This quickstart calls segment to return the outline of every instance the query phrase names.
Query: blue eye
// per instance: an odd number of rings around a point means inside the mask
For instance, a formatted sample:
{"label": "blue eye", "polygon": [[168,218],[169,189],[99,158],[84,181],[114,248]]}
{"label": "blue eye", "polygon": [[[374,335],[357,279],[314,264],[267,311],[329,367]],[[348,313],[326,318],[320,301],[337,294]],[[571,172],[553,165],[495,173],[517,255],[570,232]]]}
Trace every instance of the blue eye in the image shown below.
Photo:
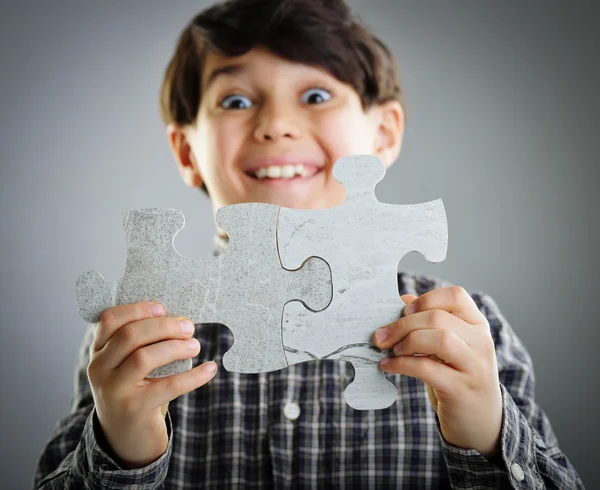
{"label": "blue eye", "polygon": [[302,96],[302,102],[309,104],[319,104],[324,102],[330,100],[331,96],[330,92],[324,89],[315,88],[306,91]]}
{"label": "blue eye", "polygon": [[252,102],[246,97],[239,95],[234,94],[229,96],[222,100],[221,104],[220,104],[223,108],[228,109],[244,109],[248,108],[252,106]]}

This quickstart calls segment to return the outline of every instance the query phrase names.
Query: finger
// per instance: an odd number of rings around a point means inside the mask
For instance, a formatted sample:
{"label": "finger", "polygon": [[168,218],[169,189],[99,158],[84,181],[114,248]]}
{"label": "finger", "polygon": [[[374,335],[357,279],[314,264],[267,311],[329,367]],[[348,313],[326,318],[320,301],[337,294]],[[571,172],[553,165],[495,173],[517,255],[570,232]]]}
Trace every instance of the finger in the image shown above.
{"label": "finger", "polygon": [[412,332],[423,329],[430,329],[447,331],[452,332],[464,339],[469,346],[473,343],[476,332],[472,327],[459,318],[443,310],[430,310],[412,314],[395,321],[390,324],[379,329],[374,333],[373,340],[376,345],[382,349],[388,349],[397,343],[401,341]]}
{"label": "finger", "polygon": [[409,315],[418,312],[436,309],[444,310],[473,325],[487,321],[470,295],[464,288],[457,286],[450,287],[434,289],[420,296],[409,305],[404,308],[405,315]]}
{"label": "finger", "polygon": [[161,341],[171,339],[186,339],[194,333],[194,324],[189,319],[182,317],[171,318],[167,317],[140,320],[129,323],[120,328],[108,341],[105,346],[95,357],[108,369],[114,369],[121,365],[133,352],[142,347]]}
{"label": "finger", "polygon": [[450,331],[431,329],[413,331],[400,342],[394,346],[393,350],[394,356],[406,356],[421,355],[430,356],[435,355],[439,360],[453,368],[465,372],[469,372],[473,365],[473,350],[458,336]]}
{"label": "finger", "polygon": [[154,407],[162,405],[209,382],[216,375],[218,368],[217,364],[213,361],[209,361],[198,366],[187,372],[169,376],[147,386],[143,388],[148,401]]}
{"label": "finger", "polygon": [[417,297],[417,296],[410,294],[405,294],[400,296],[400,299],[407,305],[411,303],[418,298]]}
{"label": "finger", "polygon": [[402,374],[420,379],[431,387],[444,393],[450,393],[460,380],[461,373],[453,368],[442,363],[426,357],[401,356],[401,357],[384,358],[380,363],[381,369],[392,374]]}
{"label": "finger", "polygon": [[104,310],[100,316],[100,320],[98,324],[94,339],[91,345],[92,351],[98,351],[102,349],[117,330],[127,323],[147,318],[160,317],[166,314],[164,306],[155,302],[142,302],[138,303],[119,305]]}
{"label": "finger", "polygon": [[132,353],[117,369],[117,374],[118,382],[127,385],[141,381],[156,368],[164,366],[174,361],[186,359],[196,356],[200,350],[200,344],[196,338],[192,338],[185,340],[168,340],[155,343],[141,348]]}

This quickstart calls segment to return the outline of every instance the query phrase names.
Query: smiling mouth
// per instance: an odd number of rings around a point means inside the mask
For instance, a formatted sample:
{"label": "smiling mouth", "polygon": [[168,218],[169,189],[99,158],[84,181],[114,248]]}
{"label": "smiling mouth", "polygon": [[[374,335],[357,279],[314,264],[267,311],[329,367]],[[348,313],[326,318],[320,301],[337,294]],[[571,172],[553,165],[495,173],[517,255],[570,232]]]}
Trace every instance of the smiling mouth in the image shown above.
{"label": "smiling mouth", "polygon": [[263,181],[269,181],[278,180],[282,181],[294,179],[294,180],[307,179],[322,171],[322,169],[312,165],[295,164],[297,165],[287,164],[289,165],[273,165],[261,167],[255,170],[249,170],[245,171],[245,174],[256,180]]}

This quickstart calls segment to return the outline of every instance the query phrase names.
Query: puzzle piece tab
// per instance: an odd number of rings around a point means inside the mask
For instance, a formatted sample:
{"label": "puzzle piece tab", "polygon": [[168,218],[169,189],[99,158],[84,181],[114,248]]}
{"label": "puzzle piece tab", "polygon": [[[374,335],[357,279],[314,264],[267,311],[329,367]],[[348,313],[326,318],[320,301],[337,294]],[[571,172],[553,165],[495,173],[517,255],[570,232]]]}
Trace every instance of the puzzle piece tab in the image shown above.
{"label": "puzzle piece tab", "polygon": [[[79,312],[83,319],[90,323],[96,323],[102,311],[113,305],[156,300],[166,306],[168,316],[186,316],[196,323],[222,323],[233,332],[234,343],[223,359],[224,367],[230,371],[246,373],[268,372],[287,367],[281,333],[281,314],[284,304],[298,299],[313,311],[325,308],[332,298],[331,274],[326,262],[316,257],[302,263],[300,270],[286,270],[281,266],[277,251],[276,230],[278,206],[266,204],[238,204],[221,208],[217,213],[217,222],[230,236],[230,246],[218,257],[194,259],[181,256],[173,246],[174,236],[184,227],[184,217],[181,211],[170,209],[148,209],[132,211],[123,215],[123,224],[126,232],[127,258],[125,275],[116,282],[106,280],[96,271],[87,271],[79,276],[76,287]],[[147,377],[161,377],[190,370],[193,363],[188,359],[171,363],[153,370]]]}
{"label": "puzzle piece tab", "polygon": [[442,200],[413,205],[392,205],[379,202],[374,195],[374,187],[385,175],[385,167],[378,158],[368,155],[343,157],[334,165],[333,176],[346,188],[346,200],[342,205],[331,208],[301,211],[287,208],[280,208],[278,224],[278,249],[283,267],[295,268],[310,256],[322,257],[330,265],[333,282],[333,299],[327,309],[318,313],[311,312],[296,303],[285,305],[282,326],[285,351],[289,365],[317,359],[339,359],[351,362],[355,371],[355,377],[344,392],[347,403],[355,409],[381,409],[389,406],[397,399],[397,389],[385,377],[379,366],[379,360],[388,354],[376,348],[371,339],[375,330],[399,318],[404,305],[399,296],[397,277],[398,263],[403,256],[412,251],[418,251],[433,263],[445,259],[447,247],[447,222]]}

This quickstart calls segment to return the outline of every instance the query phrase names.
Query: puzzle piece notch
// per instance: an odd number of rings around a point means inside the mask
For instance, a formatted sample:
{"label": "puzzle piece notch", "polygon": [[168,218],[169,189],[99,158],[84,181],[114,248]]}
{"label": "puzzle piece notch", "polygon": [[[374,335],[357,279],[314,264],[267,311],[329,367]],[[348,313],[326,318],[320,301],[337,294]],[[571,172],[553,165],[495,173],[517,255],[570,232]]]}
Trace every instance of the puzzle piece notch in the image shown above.
{"label": "puzzle piece notch", "polygon": [[392,405],[397,400],[397,390],[394,384],[381,375],[378,369],[374,369],[371,362],[364,363],[360,361],[355,360],[351,361],[354,368],[355,375],[353,381],[348,385],[344,391],[344,397],[348,405],[357,410],[384,409]]}
{"label": "puzzle piece notch", "polygon": [[[364,204],[367,201],[379,202],[376,198],[374,192],[375,186],[385,177],[385,168],[377,157],[370,155],[354,155],[344,157],[335,163],[332,174],[334,178],[344,186],[346,193],[345,205],[347,205],[354,201]],[[365,165],[367,159],[371,160],[373,164]],[[343,160],[343,165],[338,164]]]}
{"label": "puzzle piece notch", "polygon": [[342,158],[334,165],[334,174],[345,185],[348,196],[342,205],[332,208],[301,211],[281,208],[278,223],[278,247],[283,267],[293,267],[310,255],[326,258],[331,270],[334,288],[332,301],[328,308],[316,315],[293,303],[285,305],[282,325],[284,344],[289,365],[314,359],[341,359],[352,363],[355,370],[355,378],[346,389],[344,395],[349,405],[357,409],[379,409],[388,407],[397,398],[397,389],[385,377],[378,363],[387,354],[374,347],[371,336],[375,330],[399,318],[404,304],[398,295],[397,268],[402,257],[411,251],[418,251],[433,263],[445,259],[447,244],[447,222],[442,200],[408,206],[379,203],[374,194],[375,186],[385,171],[383,163],[375,157],[367,155]]}
{"label": "puzzle piece notch", "polygon": [[[226,252],[216,257],[194,259],[181,256],[173,246],[174,236],[183,228],[185,221],[182,211],[170,209],[145,209],[132,211],[123,215],[127,246],[127,259],[124,276],[116,282],[106,280],[96,271],[87,271],[80,275],[76,284],[78,308],[81,316],[90,323],[97,322],[102,311],[114,305],[147,301],[157,301],[165,305],[169,316],[187,316],[195,323],[222,323],[234,333],[233,355],[227,357],[226,369],[241,372],[258,372],[280,369],[287,366],[281,335],[281,312],[286,301],[301,300],[316,311],[330,302],[332,294],[331,276],[328,265],[320,259],[311,259],[301,271],[288,271],[282,268],[276,248],[276,232],[277,206],[262,204],[239,204],[219,210],[219,222],[234,239]],[[190,370],[192,365],[191,358],[154,369],[147,377],[161,377]],[[253,246],[246,248],[244,241],[247,234]],[[270,275],[265,273],[264,264],[270,270],[278,271]]]}
{"label": "puzzle piece notch", "polygon": [[[254,253],[249,251],[258,243],[262,244],[263,235],[273,241],[273,247],[265,247],[265,253],[269,260],[277,263],[280,267],[274,269],[275,273],[288,277],[293,277],[294,281],[289,283],[289,295],[295,298],[305,298],[305,300],[297,299],[287,301],[297,301],[309,310],[317,312],[323,310],[330,304],[333,290],[330,268],[326,261],[319,257],[310,257],[293,269],[284,268],[281,263],[277,247],[277,232],[276,227],[280,208],[269,204],[253,204],[249,207],[243,203],[220,208],[216,213],[216,223],[229,234],[229,245],[223,253],[223,258],[229,261],[234,254],[241,256],[256,257]],[[250,227],[249,233],[241,233],[244,227],[239,225],[239,219],[248,222],[268,225],[267,232],[261,231],[260,241],[255,235],[256,227]],[[283,269],[282,273],[279,268]]]}

